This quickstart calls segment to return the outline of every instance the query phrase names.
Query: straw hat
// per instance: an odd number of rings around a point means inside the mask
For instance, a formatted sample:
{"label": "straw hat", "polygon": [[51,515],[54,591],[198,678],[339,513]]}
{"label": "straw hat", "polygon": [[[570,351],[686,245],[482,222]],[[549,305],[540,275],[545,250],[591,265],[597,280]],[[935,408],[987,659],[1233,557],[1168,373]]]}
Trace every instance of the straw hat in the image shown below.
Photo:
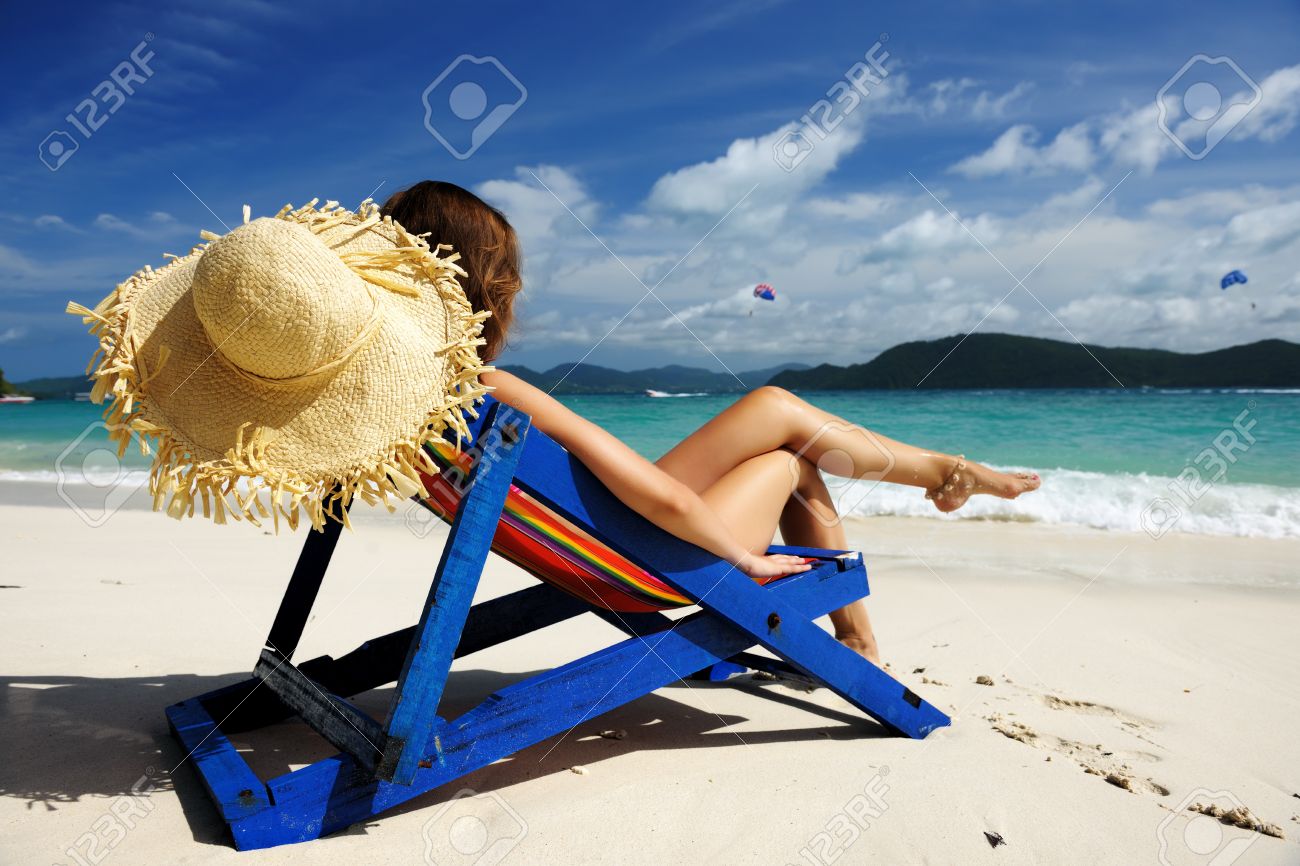
{"label": "straw hat", "polygon": [[228,517],[285,519],[295,528],[301,511],[318,530],[327,516],[347,523],[344,507],[356,496],[372,503],[424,493],[419,470],[438,474],[421,444],[450,428],[466,434],[462,412],[487,390],[478,382],[480,333],[488,313],[474,313],[457,280],[459,256],[407,232],[368,200],[354,213],[329,202],[319,211],[315,200],[300,209],[284,208],[273,218],[248,219],[224,237],[202,232],[204,243],[157,271],[147,266],[113,290],[94,310],[70,302],[68,312],[80,315],[101,344],[90,365],[96,402],[112,397],[104,416],[121,455],[134,435],[148,454],[147,438],[156,439],[157,453],[149,479],[155,505],[178,519],[201,511],[221,524]]}

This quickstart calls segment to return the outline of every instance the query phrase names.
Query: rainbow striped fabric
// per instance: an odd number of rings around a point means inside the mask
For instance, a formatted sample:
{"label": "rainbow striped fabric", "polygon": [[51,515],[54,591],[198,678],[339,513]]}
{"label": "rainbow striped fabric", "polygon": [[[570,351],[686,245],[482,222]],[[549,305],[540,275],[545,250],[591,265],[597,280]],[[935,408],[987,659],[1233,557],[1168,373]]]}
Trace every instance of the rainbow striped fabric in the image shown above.
{"label": "rainbow striped fabric", "polygon": [[[612,610],[626,612],[647,612],[689,605],[694,602],[611,548],[512,483],[493,542],[493,549],[535,576],[588,602]],[[427,451],[441,470],[437,477],[424,476],[425,485],[430,494],[422,503],[448,523],[457,509],[473,460],[446,440],[426,444]]]}

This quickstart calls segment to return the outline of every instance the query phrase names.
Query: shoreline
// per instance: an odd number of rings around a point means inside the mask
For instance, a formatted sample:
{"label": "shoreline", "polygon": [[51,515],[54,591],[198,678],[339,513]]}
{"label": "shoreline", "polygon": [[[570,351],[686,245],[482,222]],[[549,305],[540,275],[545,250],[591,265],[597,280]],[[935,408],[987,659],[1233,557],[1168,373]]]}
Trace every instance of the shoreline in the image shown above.
{"label": "shoreline", "polygon": [[[1111,580],[1157,585],[1181,583],[1266,588],[1300,588],[1300,570],[1292,565],[1300,559],[1300,537],[1276,538],[1172,531],[1157,539],[1146,533],[1005,517],[850,515],[843,519],[851,539],[860,539],[864,554],[897,559],[906,556],[888,542],[892,535],[933,539],[941,561],[948,561],[949,552],[962,549],[958,539],[982,539],[1004,527],[1009,537],[1042,545],[1055,569],[1071,570],[1071,560],[1096,543],[1112,541],[1131,548],[1132,567],[1121,562],[1103,577]],[[95,497],[103,494],[88,484],[63,499],[52,481],[0,481],[0,509],[14,507],[62,510],[75,515],[80,507],[85,518],[77,525],[111,524],[116,518],[80,499],[83,492]],[[406,502],[390,515],[381,508],[358,508],[350,517],[355,523],[397,526],[416,534],[428,531],[428,519],[422,510]],[[123,512],[153,514],[152,499],[142,486],[134,486],[123,499],[111,503]],[[1021,570],[1013,549],[1001,558],[1001,567]],[[999,559],[999,551],[991,547],[980,554],[990,561]],[[175,521],[158,513],[159,526],[174,525]],[[205,523],[198,516],[183,523]],[[1079,579],[1092,577],[1076,569]],[[1233,563],[1248,563],[1248,568],[1236,568]],[[923,549],[915,552],[931,559]]]}

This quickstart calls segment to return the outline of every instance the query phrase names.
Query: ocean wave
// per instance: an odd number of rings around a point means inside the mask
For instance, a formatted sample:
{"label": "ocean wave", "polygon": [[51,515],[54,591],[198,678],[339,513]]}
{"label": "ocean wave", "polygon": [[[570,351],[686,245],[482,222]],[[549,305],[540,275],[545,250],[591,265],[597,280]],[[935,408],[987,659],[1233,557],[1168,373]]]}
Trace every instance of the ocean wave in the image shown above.
{"label": "ocean wave", "polygon": [[[1119,473],[1109,474],[1063,469],[1029,469],[1025,467],[998,467],[1012,471],[1037,471],[1044,476],[1044,489],[1009,502],[989,496],[975,496],[956,514],[940,514],[917,488],[826,478],[841,513],[856,516],[901,516],[943,520],[966,519],[1072,525],[1123,531],[1173,531],[1196,534],[1278,538],[1300,537],[1300,488],[1228,483],[1216,484],[1190,506],[1170,488],[1175,479],[1155,475]],[[67,475],[47,470],[0,470],[0,482],[90,484],[103,488],[124,486],[145,487],[149,471],[131,468],[124,471]]]}
{"label": "ocean wave", "polygon": [[1162,395],[1173,395],[1177,396],[1194,395],[1260,394],[1300,394],[1300,388],[1237,387],[1189,388],[1144,388],[1134,389],[1139,393],[1154,393]]}
{"label": "ocean wave", "polygon": [[0,482],[15,482],[57,484],[84,484],[99,487],[124,485],[143,486],[148,480],[149,470],[127,468],[112,470],[84,470],[79,468],[67,473],[49,470],[20,470],[12,469],[0,470]]}
{"label": "ocean wave", "polygon": [[1073,525],[1113,530],[1160,533],[1171,531],[1198,534],[1277,538],[1300,537],[1300,489],[1257,484],[1221,483],[1213,486],[1189,506],[1176,490],[1184,490],[1172,478],[1155,475],[1119,473],[1111,474],[1062,469],[1028,469],[1016,466],[1014,471],[1036,471],[1045,477],[1043,490],[1009,501],[987,496],[973,497],[958,513],[945,515],[937,511],[919,490],[895,485],[827,478],[842,513],[858,516],[888,515],[942,519],[975,519]]}

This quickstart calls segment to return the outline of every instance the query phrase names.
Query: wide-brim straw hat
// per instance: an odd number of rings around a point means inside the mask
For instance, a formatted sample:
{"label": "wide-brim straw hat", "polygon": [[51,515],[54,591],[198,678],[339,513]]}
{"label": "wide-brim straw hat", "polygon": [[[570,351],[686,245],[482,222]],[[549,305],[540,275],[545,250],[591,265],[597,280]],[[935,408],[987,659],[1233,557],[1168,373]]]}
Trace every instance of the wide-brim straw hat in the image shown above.
{"label": "wide-brim straw hat", "polygon": [[477,379],[485,369],[476,353],[486,312],[474,312],[460,286],[459,255],[411,234],[367,200],[354,213],[330,201],[319,211],[315,200],[300,209],[287,206],[272,218],[249,219],[223,237],[203,232],[204,243],[157,271],[147,266],[121,284],[93,310],[72,302],[67,311],[81,316],[101,345],[90,364],[96,403],[112,398],[104,418],[121,455],[133,437],[156,454],[149,479],[155,507],[179,519],[200,512],[223,524],[228,516],[296,525],[302,513],[319,530],[327,517],[347,522],[345,507],[357,496],[372,504],[424,493],[419,471],[438,474],[421,444],[451,429],[467,433],[463,414],[486,390]]}

